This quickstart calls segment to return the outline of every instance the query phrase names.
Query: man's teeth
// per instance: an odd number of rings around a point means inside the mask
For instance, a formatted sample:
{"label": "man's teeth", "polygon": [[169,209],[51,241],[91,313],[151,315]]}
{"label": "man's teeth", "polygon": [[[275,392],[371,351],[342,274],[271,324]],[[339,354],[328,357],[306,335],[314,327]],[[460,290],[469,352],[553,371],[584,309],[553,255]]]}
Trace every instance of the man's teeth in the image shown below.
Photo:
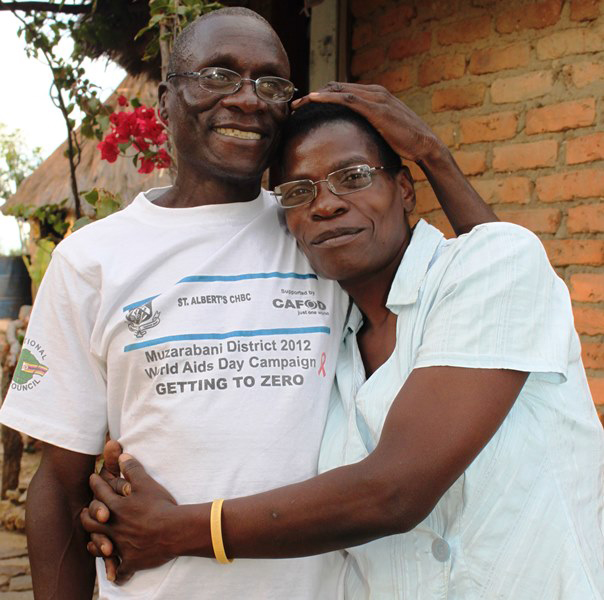
{"label": "man's teeth", "polygon": [[242,139],[253,140],[257,140],[261,139],[261,135],[257,132],[245,131],[240,130],[231,128],[216,128],[216,130],[219,134],[231,137]]}

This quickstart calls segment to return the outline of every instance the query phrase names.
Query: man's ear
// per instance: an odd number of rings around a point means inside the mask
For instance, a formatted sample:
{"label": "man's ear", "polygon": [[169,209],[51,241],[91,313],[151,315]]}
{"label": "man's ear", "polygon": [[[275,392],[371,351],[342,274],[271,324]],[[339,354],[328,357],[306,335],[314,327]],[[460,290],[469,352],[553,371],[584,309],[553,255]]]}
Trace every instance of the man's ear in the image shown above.
{"label": "man's ear", "polygon": [[168,88],[169,84],[166,82],[160,82],[158,89],[158,101],[159,105],[158,112],[160,119],[163,123],[167,125],[168,123],[167,96]]}
{"label": "man's ear", "polygon": [[405,212],[407,214],[411,213],[415,208],[416,200],[413,178],[409,169],[406,165],[403,165],[398,173],[397,172],[396,180],[401,190],[401,196]]}

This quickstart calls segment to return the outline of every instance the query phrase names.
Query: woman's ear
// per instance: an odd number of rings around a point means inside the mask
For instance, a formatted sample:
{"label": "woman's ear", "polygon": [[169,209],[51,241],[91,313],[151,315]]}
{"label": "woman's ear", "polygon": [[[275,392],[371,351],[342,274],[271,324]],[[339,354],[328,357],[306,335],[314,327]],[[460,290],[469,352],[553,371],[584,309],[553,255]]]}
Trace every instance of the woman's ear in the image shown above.
{"label": "woman's ear", "polygon": [[407,166],[403,165],[398,173],[397,172],[396,180],[400,188],[402,193],[401,195],[405,212],[407,214],[411,213],[415,208],[416,200],[413,178],[409,169]]}

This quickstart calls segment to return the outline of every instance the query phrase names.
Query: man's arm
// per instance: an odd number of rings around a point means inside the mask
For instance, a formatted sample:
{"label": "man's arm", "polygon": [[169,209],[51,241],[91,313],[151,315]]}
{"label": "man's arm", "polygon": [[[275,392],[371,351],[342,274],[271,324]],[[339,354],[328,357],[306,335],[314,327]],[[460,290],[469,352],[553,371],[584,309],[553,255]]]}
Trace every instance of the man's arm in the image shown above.
{"label": "man's arm", "polygon": [[69,451],[45,443],[41,463],[29,486],[26,510],[26,529],[35,598],[42,600],[89,600],[92,596],[95,578],[94,559],[86,552],[87,535],[81,526],[79,517],[82,507],[88,505],[92,496],[89,487],[89,478],[94,469],[95,457]]}
{"label": "man's arm", "polygon": [[323,102],[341,104],[357,112],[370,122],[399,156],[406,160],[416,162],[424,172],[456,234],[460,235],[468,232],[476,225],[487,222],[499,221],[497,216],[474,189],[459,168],[447,147],[421,118],[382,86],[332,82],[318,92],[314,92],[292,103],[295,109],[309,102]]}

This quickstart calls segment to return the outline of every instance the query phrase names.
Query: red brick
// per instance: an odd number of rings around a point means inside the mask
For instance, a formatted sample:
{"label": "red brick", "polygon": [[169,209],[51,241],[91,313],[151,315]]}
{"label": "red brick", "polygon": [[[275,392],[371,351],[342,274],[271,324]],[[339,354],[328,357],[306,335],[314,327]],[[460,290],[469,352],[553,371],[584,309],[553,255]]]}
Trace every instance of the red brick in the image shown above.
{"label": "red brick", "polygon": [[581,205],[573,207],[568,210],[567,228],[570,233],[578,233],[582,232],[593,233],[597,233],[604,232],[604,204],[600,202],[596,204]]}
{"label": "red brick", "polygon": [[539,200],[543,202],[569,201],[575,198],[585,198],[598,197],[604,195],[604,170],[600,169],[584,169],[586,170],[568,172],[545,176],[538,178],[536,182],[536,190]]}
{"label": "red brick", "polygon": [[[598,406],[604,405],[604,378],[589,377],[588,382],[594,404]],[[604,425],[604,421],[600,420]]]}
{"label": "red brick", "polygon": [[470,73],[477,75],[495,72],[502,70],[526,66],[528,65],[530,48],[529,44],[525,42],[522,42],[503,47],[487,48],[476,50],[472,53],[468,69]]}
{"label": "red brick", "polygon": [[423,53],[429,50],[431,45],[431,32],[423,32],[411,37],[403,31],[399,37],[391,44],[388,55],[391,60],[400,60],[412,56]]}
{"label": "red brick", "polygon": [[604,50],[604,30],[602,26],[597,28],[591,28],[571,29],[554,33],[538,40],[536,47],[539,60],[546,60],[564,57],[574,54],[580,54],[598,52]]}
{"label": "red brick", "polygon": [[593,134],[584,136],[567,141],[566,148],[566,159],[568,164],[575,164],[604,159],[604,133],[595,133]]}
{"label": "red brick", "polygon": [[351,67],[351,72],[353,76],[357,76],[361,74],[374,69],[383,64],[385,60],[385,53],[384,49],[380,47],[376,47],[368,50],[363,50],[355,53],[352,60]]}
{"label": "red brick", "polygon": [[443,142],[443,143],[449,147],[455,146],[458,140],[458,136],[456,126],[453,124],[446,124],[442,125],[436,125],[432,128],[434,132]]}
{"label": "red brick", "polygon": [[408,27],[415,14],[413,6],[409,4],[403,4],[405,5],[395,7],[385,12],[378,20],[378,30],[381,35],[385,35]]}
{"label": "red brick", "polygon": [[544,0],[546,1],[537,2],[519,7],[515,5],[500,14],[496,20],[496,30],[500,33],[509,33],[526,29],[541,29],[553,25],[557,23],[561,12],[562,0]]}
{"label": "red brick", "polygon": [[356,50],[357,49],[368,44],[372,40],[374,36],[372,27],[370,23],[360,23],[354,27],[352,38],[352,48]]}
{"label": "red brick", "polygon": [[597,19],[600,13],[600,0],[571,0],[570,15],[570,20],[575,21],[592,20]]}
{"label": "red brick", "polygon": [[480,179],[471,181],[472,185],[485,202],[492,204],[497,204],[501,203],[506,204],[525,204],[530,201],[531,191],[531,179],[523,177],[506,177],[506,178],[487,180]]}
{"label": "red brick", "polygon": [[415,182],[426,181],[426,176],[422,170],[415,162],[411,161],[403,161],[406,166],[408,167]]}
{"label": "red brick", "polygon": [[577,265],[601,265],[604,261],[604,240],[595,240],[585,239],[577,240],[573,239],[561,240],[542,240],[551,262],[554,266]]}
{"label": "red brick", "polygon": [[[452,15],[456,12],[457,6],[457,0],[420,0],[422,1],[417,3],[418,10],[417,15],[419,21],[422,22],[430,20],[439,20]],[[366,0],[370,2],[372,0]]]}
{"label": "red brick", "polygon": [[487,15],[478,17],[465,19],[448,25],[437,30],[437,40],[442,45],[448,45],[460,43],[470,43],[489,36],[491,29],[491,17]]}
{"label": "red brick", "polygon": [[561,211],[557,209],[524,209],[513,211],[497,211],[497,215],[501,220],[517,224],[529,229],[536,233],[548,233],[552,234],[557,231],[561,221]]}
{"label": "red brick", "polygon": [[490,141],[508,139],[514,137],[516,133],[518,118],[516,113],[512,112],[502,112],[491,114],[465,118],[460,121],[461,137],[461,142],[467,144],[486,141]]}
{"label": "red brick", "polygon": [[551,91],[553,84],[553,76],[551,71],[539,71],[512,77],[495,79],[491,87],[491,98],[492,102],[498,104],[503,103],[523,101],[545,95]]}
{"label": "red brick", "polygon": [[595,122],[596,114],[596,106],[594,97],[582,100],[565,102],[534,109],[528,111],[526,117],[526,133],[530,135],[540,133],[566,130],[590,125]]}
{"label": "red brick", "polygon": [[573,305],[573,311],[576,331],[581,334],[592,335],[604,334],[604,309],[597,307],[587,307]]}
{"label": "red brick", "polygon": [[510,171],[522,169],[532,169],[540,167],[554,166],[556,162],[558,151],[558,142],[555,140],[542,140],[544,141],[516,144],[509,144],[494,148],[493,161],[493,168],[497,171]]}
{"label": "red brick", "polygon": [[450,110],[457,110],[482,105],[485,96],[486,88],[485,84],[474,83],[464,86],[452,87],[436,90],[432,97],[432,108],[433,112],[440,112]]}
{"label": "red brick", "polygon": [[[600,273],[579,273],[570,276],[570,287],[571,297],[573,301],[582,302],[600,302],[604,301],[604,274]],[[604,353],[604,343],[601,346]],[[604,368],[604,363],[601,364],[602,368]]]}
{"label": "red brick", "polygon": [[383,86],[393,93],[403,91],[412,87],[414,83],[412,68],[408,65],[403,65],[395,70],[382,73],[372,78],[372,82]]}
{"label": "red brick", "polygon": [[459,151],[452,154],[454,158],[461,170],[466,175],[474,175],[482,173],[486,170],[486,155],[485,151]]}
{"label": "red brick", "polygon": [[416,197],[416,210],[419,214],[423,214],[441,207],[431,186],[427,182],[418,184],[415,189]]}
{"label": "red brick", "polygon": [[351,0],[351,10],[354,17],[359,18],[366,18],[377,9],[386,4],[386,0]]}
{"label": "red brick", "polygon": [[418,82],[421,87],[426,86],[444,80],[456,79],[462,77],[465,71],[465,56],[462,54],[454,54],[452,55],[444,55],[432,57],[424,61],[420,66],[418,72]]}
{"label": "red brick", "polygon": [[604,369],[604,343],[598,343],[582,342],[582,355],[583,363],[585,368]]}
{"label": "red brick", "polygon": [[602,63],[586,61],[565,66],[564,72],[570,74],[573,85],[578,88],[582,88],[595,82],[604,80],[604,64]]}

